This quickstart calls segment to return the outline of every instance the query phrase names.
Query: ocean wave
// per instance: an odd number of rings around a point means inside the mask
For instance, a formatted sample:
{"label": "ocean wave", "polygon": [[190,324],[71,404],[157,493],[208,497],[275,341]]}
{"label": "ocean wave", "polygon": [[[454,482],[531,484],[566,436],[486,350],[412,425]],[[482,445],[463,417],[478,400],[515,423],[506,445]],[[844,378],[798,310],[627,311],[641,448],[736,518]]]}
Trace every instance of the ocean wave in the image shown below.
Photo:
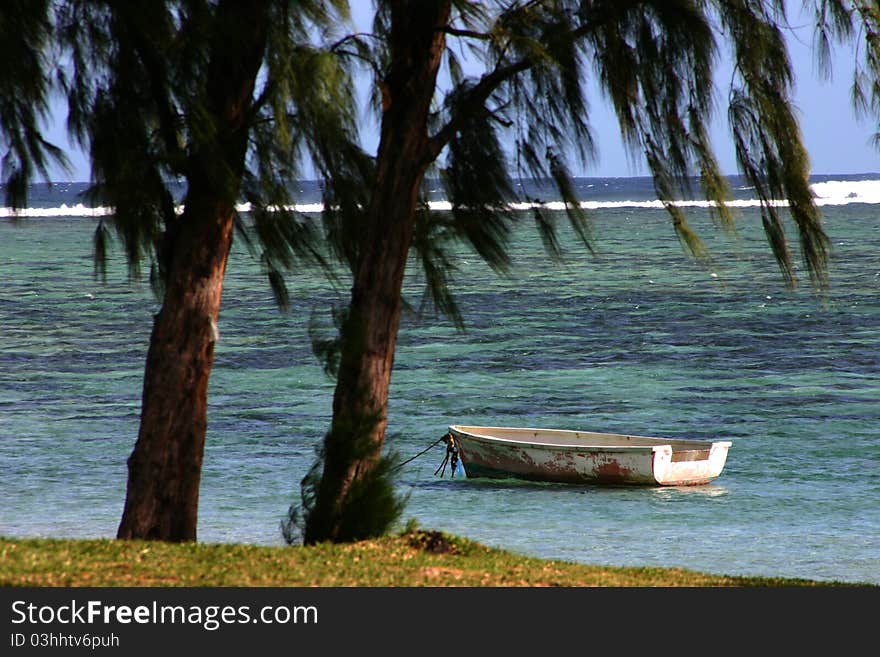
{"label": "ocean wave", "polygon": [[814,183],[810,186],[817,198],[817,203],[824,205],[844,205],[853,203],[880,204],[880,180],[830,180]]}
{"label": "ocean wave", "polygon": [[0,209],[0,218],[19,218],[52,217],[56,218],[79,217],[101,217],[113,214],[112,208],[106,207],[90,207],[80,203],[69,205],[63,203],[59,206],[53,207],[45,207],[14,209],[6,207]]}
{"label": "ocean wave", "polygon": [[[880,204],[880,179],[862,180],[830,180],[812,183],[811,187],[818,206],[837,206],[855,204]],[[91,207],[81,203],[70,204],[63,203],[53,207],[37,207],[14,210],[10,208],[0,208],[0,218],[77,218],[102,217],[112,215],[112,207]],[[580,200],[579,207],[586,210],[617,209],[664,209],[665,203],[656,199],[630,199],[602,200]],[[509,209],[516,211],[525,211],[538,208],[553,211],[565,210],[565,203],[559,200],[543,202],[517,202],[509,204]],[[288,210],[306,214],[318,214],[324,209],[320,201],[286,206]],[[704,200],[679,200],[672,204],[679,207],[708,208],[717,207],[717,203]],[[728,207],[737,208],[760,207],[760,200],[753,198],[736,198],[727,202]],[[429,207],[436,211],[450,211],[452,207],[450,202],[442,200],[429,201]],[[237,212],[246,213],[252,209],[248,202],[236,205]],[[787,200],[772,201],[775,206],[784,207],[788,205]],[[177,206],[178,213],[182,212],[182,206]],[[750,191],[754,188],[737,188]]]}

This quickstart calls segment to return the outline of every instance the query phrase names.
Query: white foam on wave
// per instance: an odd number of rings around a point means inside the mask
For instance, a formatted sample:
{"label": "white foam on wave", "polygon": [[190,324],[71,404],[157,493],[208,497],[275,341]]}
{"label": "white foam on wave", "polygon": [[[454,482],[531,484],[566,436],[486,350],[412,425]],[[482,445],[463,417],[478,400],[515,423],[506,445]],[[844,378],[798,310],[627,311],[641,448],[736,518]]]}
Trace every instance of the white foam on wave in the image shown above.
{"label": "white foam on wave", "polygon": [[100,217],[112,214],[112,208],[104,207],[88,207],[81,203],[70,206],[63,204],[57,207],[13,209],[11,208],[0,208],[0,218],[41,217]]}
{"label": "white foam on wave", "polygon": [[[835,180],[813,183],[811,187],[818,206],[837,206],[853,204],[880,204],[880,179],[866,180]],[[102,217],[112,215],[112,207],[90,207],[78,202],[74,205],[63,204],[57,207],[13,209],[0,207],[0,218],[79,217]],[[662,209],[666,206],[661,200],[645,200],[583,201],[579,203],[580,208],[588,210],[609,209]],[[565,204],[561,201],[544,202],[526,202],[510,203],[509,208],[515,211],[524,211],[538,208],[553,211],[565,210]],[[318,202],[289,205],[285,209],[305,214],[317,214],[323,211],[323,203]],[[703,200],[674,201],[677,207],[711,208],[718,206],[715,202]],[[759,199],[733,199],[727,203],[728,207],[737,208],[760,207]],[[451,211],[452,205],[447,201],[430,201],[428,206],[435,211]],[[246,213],[253,209],[248,202],[236,205],[237,212]],[[774,206],[784,207],[788,205],[788,201],[773,201]],[[182,212],[182,206],[177,206],[177,213]]]}
{"label": "white foam on wave", "polygon": [[880,180],[832,180],[812,184],[811,188],[817,198],[817,204],[824,205],[845,205],[855,203],[880,204]]}
{"label": "white foam on wave", "polygon": [[[296,212],[306,214],[320,213],[323,212],[323,203],[309,203],[307,204],[295,204],[283,206],[288,211]],[[236,204],[236,211],[240,213],[247,213],[252,211],[252,205],[249,203]],[[279,208],[276,206],[269,206],[268,210],[273,211]]]}

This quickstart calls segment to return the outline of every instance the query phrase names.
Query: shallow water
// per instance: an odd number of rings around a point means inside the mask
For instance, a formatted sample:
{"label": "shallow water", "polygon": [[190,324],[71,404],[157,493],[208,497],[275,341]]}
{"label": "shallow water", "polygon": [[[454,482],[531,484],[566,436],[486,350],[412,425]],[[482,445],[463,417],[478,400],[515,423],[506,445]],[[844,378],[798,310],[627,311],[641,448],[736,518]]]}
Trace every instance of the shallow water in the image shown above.
{"label": "shallow water", "polygon": [[[718,232],[703,209],[692,210],[692,218],[715,258],[709,267],[686,258],[662,210],[603,208],[593,212],[598,256],[588,256],[572,245],[564,263],[550,264],[527,220],[513,243],[515,268],[509,278],[499,277],[463,250],[456,290],[467,324],[464,334],[436,317],[407,317],[402,328],[392,389],[388,445],[409,458],[439,438],[450,423],[518,425],[733,440],[725,471],[712,485],[690,488],[602,488],[435,477],[444,453],[439,445],[404,468],[400,488],[410,496],[404,519],[530,555],[599,564],[680,566],[718,573],[799,577],[880,583],[880,205],[856,204],[824,209],[833,244],[832,289],[824,304],[804,282],[797,292],[786,291],[766,244],[755,209],[741,210],[738,239]],[[155,302],[145,284],[129,282],[118,255],[105,285],[93,280],[89,242],[94,220],[85,218],[0,219],[0,509],[0,535],[92,537],[114,535],[125,495],[125,463],[137,432],[142,371]],[[279,526],[329,422],[332,385],[311,353],[308,332],[310,317],[327,319],[329,306],[345,297],[317,274],[305,271],[290,275],[293,311],[278,314],[257,265],[237,247],[229,267],[210,395],[209,429],[200,502],[199,540],[283,544]],[[407,286],[408,299],[417,307],[422,290],[415,279]]]}

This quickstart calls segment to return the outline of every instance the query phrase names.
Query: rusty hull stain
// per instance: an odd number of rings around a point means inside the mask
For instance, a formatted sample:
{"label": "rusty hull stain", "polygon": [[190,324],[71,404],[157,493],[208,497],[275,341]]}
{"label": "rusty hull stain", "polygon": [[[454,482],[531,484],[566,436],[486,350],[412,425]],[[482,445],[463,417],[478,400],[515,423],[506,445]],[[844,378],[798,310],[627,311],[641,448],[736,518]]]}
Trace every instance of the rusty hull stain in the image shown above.
{"label": "rusty hull stain", "polygon": [[548,459],[539,462],[525,449],[513,447],[499,447],[492,445],[480,445],[478,449],[470,450],[460,444],[462,459],[465,465],[469,462],[496,471],[508,473],[512,476],[529,479],[567,483],[576,483],[597,482],[609,484],[621,484],[633,481],[634,473],[632,469],[621,464],[613,455],[580,453],[561,451],[546,454]]}
{"label": "rusty hull stain", "polygon": [[629,468],[622,467],[616,459],[610,459],[604,463],[595,467],[594,471],[598,480],[603,483],[609,483],[616,484],[623,483],[630,479],[632,472]]}

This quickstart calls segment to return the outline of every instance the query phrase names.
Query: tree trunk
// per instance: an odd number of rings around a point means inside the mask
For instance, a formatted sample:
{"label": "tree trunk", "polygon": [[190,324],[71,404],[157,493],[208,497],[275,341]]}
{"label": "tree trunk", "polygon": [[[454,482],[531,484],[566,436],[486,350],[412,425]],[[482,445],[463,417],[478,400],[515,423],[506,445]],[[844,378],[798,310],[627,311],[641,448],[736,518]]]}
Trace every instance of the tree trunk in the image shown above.
{"label": "tree trunk", "polygon": [[339,539],[345,532],[343,525],[347,496],[354,482],[370,472],[379,459],[387,423],[386,410],[401,309],[401,292],[404,272],[412,239],[420,185],[432,158],[428,146],[427,123],[445,44],[444,34],[439,28],[446,25],[450,12],[449,0],[432,2],[402,0],[391,3],[391,66],[383,84],[383,112],[374,189],[364,223],[348,318],[342,329],[341,363],[334,396],[332,426],[324,441],[323,471],[312,509],[307,516],[304,539],[306,544]]}
{"label": "tree trunk", "polygon": [[207,387],[214,354],[223,280],[232,234],[232,214],[227,204],[211,198],[211,190],[193,191],[187,195],[186,213],[182,216],[182,229],[174,244],[174,250],[189,257],[178,258],[170,271],[162,308],[155,318],[145,370],[140,431],[134,450],[128,462],[129,475],[125,507],[117,537],[176,541],[195,540],[200,476],[207,423]]}
{"label": "tree trunk", "polygon": [[266,4],[226,0],[218,5],[207,81],[205,106],[215,125],[198,127],[211,135],[192,144],[188,161],[188,187],[183,216],[166,229],[165,243],[168,254],[167,276],[162,308],[155,318],[145,370],[140,430],[135,447],[128,461],[129,473],[125,505],[117,537],[175,541],[195,540],[200,477],[207,426],[207,391],[216,340],[223,280],[232,240],[234,206],[242,176],[248,135],[246,123],[256,79],[265,48],[267,20]]}

